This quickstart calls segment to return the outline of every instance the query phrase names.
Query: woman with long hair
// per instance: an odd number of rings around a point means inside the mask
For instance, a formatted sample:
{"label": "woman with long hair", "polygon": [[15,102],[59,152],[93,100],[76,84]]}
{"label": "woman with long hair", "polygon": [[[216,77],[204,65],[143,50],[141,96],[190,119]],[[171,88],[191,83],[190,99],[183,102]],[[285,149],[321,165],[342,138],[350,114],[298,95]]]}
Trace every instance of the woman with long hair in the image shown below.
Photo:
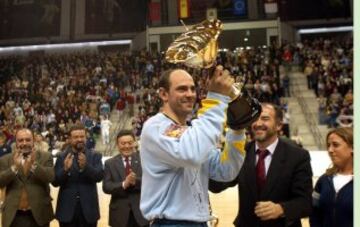
{"label": "woman with long hair", "polygon": [[313,194],[313,212],[310,218],[310,227],[353,227],[353,128],[337,128],[332,130],[328,133],[326,138],[327,144],[327,148],[332,164],[330,168],[326,170],[325,174],[320,177],[315,186]]}

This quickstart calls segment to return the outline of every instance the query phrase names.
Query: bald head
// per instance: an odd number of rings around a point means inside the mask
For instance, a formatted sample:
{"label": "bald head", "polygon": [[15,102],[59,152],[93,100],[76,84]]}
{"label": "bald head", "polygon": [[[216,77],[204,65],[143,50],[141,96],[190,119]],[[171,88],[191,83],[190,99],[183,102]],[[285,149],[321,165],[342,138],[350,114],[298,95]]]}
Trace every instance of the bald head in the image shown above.
{"label": "bald head", "polygon": [[180,69],[165,71],[162,76],[161,80],[159,84],[159,95],[162,100],[164,104],[163,111],[167,116],[180,123],[185,124],[187,116],[192,112],[196,99],[195,85],[194,81],[192,77],[189,73],[184,70]]}
{"label": "bald head", "polygon": [[164,89],[167,91],[169,91],[170,88],[174,82],[174,78],[180,76],[184,76],[186,75],[192,79],[191,75],[186,72],[185,70],[179,69],[171,69],[163,72],[160,78],[159,83],[159,88],[163,88]]}
{"label": "bald head", "polygon": [[26,128],[23,128],[19,129],[16,131],[15,138],[17,138],[20,132],[21,136],[23,134],[30,134],[33,138],[33,133],[30,129]]}

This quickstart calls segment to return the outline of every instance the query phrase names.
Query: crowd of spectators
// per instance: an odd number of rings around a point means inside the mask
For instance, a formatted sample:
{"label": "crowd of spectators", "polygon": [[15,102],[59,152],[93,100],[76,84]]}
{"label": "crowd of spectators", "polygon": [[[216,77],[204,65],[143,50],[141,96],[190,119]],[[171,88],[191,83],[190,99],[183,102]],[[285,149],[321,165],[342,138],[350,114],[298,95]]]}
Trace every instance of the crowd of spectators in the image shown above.
{"label": "crowd of spectators", "polygon": [[[6,135],[8,143],[13,141],[14,133],[19,127],[28,127],[41,135],[48,144],[50,150],[54,149],[60,140],[59,146],[66,141],[66,136],[70,127],[79,122],[83,123],[90,132],[90,136],[100,133],[100,116],[107,118],[115,104],[127,101],[131,107],[134,101],[133,95],[126,90],[127,86],[131,87],[131,91],[140,88],[138,77],[145,67],[146,56],[137,56],[125,53],[86,53],[55,55],[1,58],[0,63],[1,67],[0,76],[1,81],[0,90],[0,122],[1,130]],[[122,110],[125,106],[116,105],[117,109]]]}
{"label": "crowd of spectators", "polygon": [[319,101],[319,123],[328,125],[328,127],[351,127],[353,123],[353,46],[352,37],[349,37],[343,40],[327,39],[317,39],[303,42],[301,53],[303,57],[303,65],[304,73],[307,78],[309,89],[313,89]]}
{"label": "crowd of spectators", "polygon": [[[1,69],[0,74],[1,83],[0,88],[0,121],[1,129],[9,141],[13,140],[15,129],[22,127],[28,127],[38,133],[38,140],[47,143],[48,147],[41,145],[42,149],[59,149],[66,141],[67,132],[72,125],[81,122],[89,129],[89,137],[100,133],[100,116],[107,119],[114,108],[120,117],[126,108],[133,117],[133,126],[136,136],[140,135],[142,126],[146,119],[159,111],[161,103],[157,95],[157,85],[161,72],[172,67],[183,67],[166,63],[162,54],[151,54],[145,51],[135,53],[125,52],[109,52],[58,54],[35,56],[4,57],[0,58]],[[279,48],[274,46],[245,49],[227,50],[219,52],[216,61],[230,70],[232,75],[236,76],[236,81],[243,84],[245,91],[262,102],[271,102],[283,106],[284,112],[287,112],[287,106],[282,97],[290,96],[289,87],[289,77],[284,67],[296,58],[296,54],[286,45]],[[205,85],[209,69],[186,69],[193,75],[196,82],[197,96],[197,106],[200,107],[200,101],[206,94]],[[289,130],[285,129],[284,134],[289,137]]]}
{"label": "crowd of spectators", "polygon": [[[279,105],[284,103],[281,98],[290,95],[289,88],[289,77],[283,66],[283,48],[273,47],[269,48],[257,47],[259,48],[228,50],[224,50],[220,51],[215,62],[222,65],[230,71],[236,77],[236,81],[243,84],[245,92],[263,102],[268,102],[275,103]],[[165,63],[162,57],[158,56],[146,62],[146,75],[143,79],[148,86],[138,99],[142,101],[138,108],[138,112],[133,121],[133,126],[135,131],[135,135],[139,136],[141,132],[142,126],[146,119],[156,113],[161,106],[161,102],[157,96],[156,90],[158,81],[162,70],[175,66]],[[196,84],[197,100],[195,109],[192,117],[195,117],[197,108],[201,105],[201,100],[206,96],[205,84],[210,70],[206,69],[191,69],[185,67],[194,78]],[[284,112],[287,112],[287,106],[284,104]],[[285,133],[289,138],[289,129]],[[176,67],[184,67],[180,65]]]}

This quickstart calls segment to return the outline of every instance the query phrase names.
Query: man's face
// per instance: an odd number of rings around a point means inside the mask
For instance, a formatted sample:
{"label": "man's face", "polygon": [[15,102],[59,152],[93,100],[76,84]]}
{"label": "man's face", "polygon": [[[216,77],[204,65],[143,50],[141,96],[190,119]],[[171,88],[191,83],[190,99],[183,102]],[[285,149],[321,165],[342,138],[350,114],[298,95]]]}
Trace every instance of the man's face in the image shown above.
{"label": "man's face", "polygon": [[125,135],[118,138],[117,143],[118,149],[121,154],[126,157],[131,155],[134,152],[135,148],[135,142],[134,138],[130,135]]}
{"label": "man's face", "polygon": [[70,135],[70,142],[75,151],[83,151],[85,148],[86,134],[85,130],[81,129],[77,130],[73,130]]}
{"label": "man's face", "polygon": [[254,122],[251,127],[255,141],[262,142],[270,141],[276,138],[278,132],[281,128],[281,124],[277,122],[276,123],[275,114],[275,110],[272,106],[268,105],[263,105],[261,114],[257,121]]}
{"label": "man's face", "polygon": [[192,112],[196,99],[195,85],[193,80],[191,76],[187,72],[183,70],[176,70],[171,74],[170,79],[170,86],[169,91],[165,91],[163,97],[163,101],[168,104],[172,111],[177,115],[182,117],[186,116]]}
{"label": "man's face", "polygon": [[29,153],[33,150],[34,144],[34,140],[33,135],[31,131],[27,129],[20,129],[16,134],[16,147],[20,152],[25,153]]}
{"label": "man's face", "polygon": [[35,134],[35,141],[38,142],[42,141],[42,135],[38,134]]}

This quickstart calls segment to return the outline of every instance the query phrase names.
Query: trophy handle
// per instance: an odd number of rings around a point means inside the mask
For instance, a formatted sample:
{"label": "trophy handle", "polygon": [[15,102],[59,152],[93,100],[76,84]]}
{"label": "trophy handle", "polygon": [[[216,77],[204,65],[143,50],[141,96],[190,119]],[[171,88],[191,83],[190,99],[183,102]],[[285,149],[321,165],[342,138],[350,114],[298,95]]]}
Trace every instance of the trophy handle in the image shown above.
{"label": "trophy handle", "polygon": [[[231,102],[235,101],[240,95],[241,97],[244,92],[244,90],[243,88],[247,81],[247,79],[246,78],[244,82],[238,82],[233,84],[232,87],[232,91],[230,95],[231,101]],[[216,68],[216,66],[215,64],[209,68],[207,68],[209,77],[210,79],[213,76]]]}

